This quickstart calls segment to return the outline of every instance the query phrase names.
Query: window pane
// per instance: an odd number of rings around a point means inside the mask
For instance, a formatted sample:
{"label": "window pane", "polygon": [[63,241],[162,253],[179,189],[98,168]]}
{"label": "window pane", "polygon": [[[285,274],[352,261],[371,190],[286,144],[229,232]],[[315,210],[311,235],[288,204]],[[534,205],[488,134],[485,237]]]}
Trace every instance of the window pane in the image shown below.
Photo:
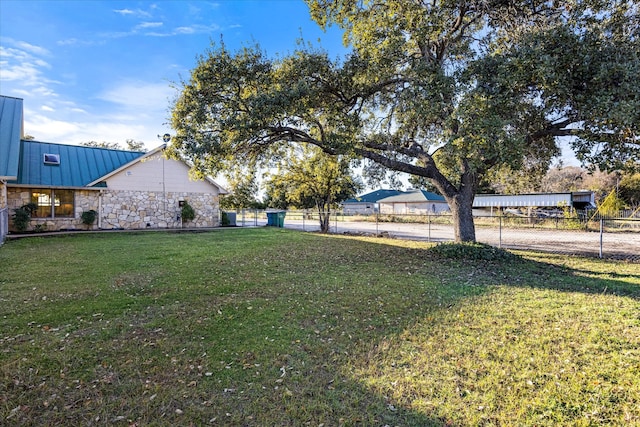
{"label": "window pane", "polygon": [[31,201],[38,206],[37,210],[32,213],[32,217],[39,218],[45,218],[51,216],[51,190],[46,190],[32,190],[31,195]]}
{"label": "window pane", "polygon": [[74,190],[54,190],[55,203],[54,204],[54,217],[73,217],[74,211]]}

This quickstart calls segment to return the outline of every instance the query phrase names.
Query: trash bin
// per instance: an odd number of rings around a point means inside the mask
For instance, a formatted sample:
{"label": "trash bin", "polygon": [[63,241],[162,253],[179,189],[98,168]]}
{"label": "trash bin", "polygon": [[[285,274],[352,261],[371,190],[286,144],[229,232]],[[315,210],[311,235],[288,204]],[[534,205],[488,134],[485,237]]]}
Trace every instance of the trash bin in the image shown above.
{"label": "trash bin", "polygon": [[230,226],[235,227],[236,225],[236,212],[225,212],[227,211],[223,212],[223,216],[222,225],[225,226]]}
{"label": "trash bin", "polygon": [[267,218],[267,226],[277,226],[277,221],[278,221],[277,217],[278,213],[276,212],[266,212]]}
{"label": "trash bin", "polygon": [[266,212],[267,218],[267,226],[270,226],[282,228],[284,227],[284,220],[286,213],[286,211],[268,211],[270,212]]}

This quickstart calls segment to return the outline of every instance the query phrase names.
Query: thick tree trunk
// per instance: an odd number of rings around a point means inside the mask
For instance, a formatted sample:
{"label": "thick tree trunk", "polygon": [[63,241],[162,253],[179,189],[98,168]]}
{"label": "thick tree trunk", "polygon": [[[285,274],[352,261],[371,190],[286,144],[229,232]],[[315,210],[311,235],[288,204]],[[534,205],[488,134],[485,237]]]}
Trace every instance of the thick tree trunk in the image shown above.
{"label": "thick tree trunk", "polygon": [[327,233],[329,232],[330,222],[330,208],[328,205],[326,209],[325,209],[324,205],[318,204],[317,205],[318,210],[321,232],[323,233]]}
{"label": "thick tree trunk", "polygon": [[461,193],[455,197],[448,199],[448,203],[451,210],[454,228],[455,242],[476,242],[475,229],[472,208],[474,195],[464,197]]}

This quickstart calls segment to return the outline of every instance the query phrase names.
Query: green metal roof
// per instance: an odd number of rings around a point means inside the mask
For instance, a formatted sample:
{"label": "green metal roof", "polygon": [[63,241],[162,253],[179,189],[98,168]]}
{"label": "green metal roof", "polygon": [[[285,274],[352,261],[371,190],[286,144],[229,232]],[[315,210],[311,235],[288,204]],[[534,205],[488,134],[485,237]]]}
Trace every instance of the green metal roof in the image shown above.
{"label": "green metal roof", "polygon": [[0,179],[15,179],[18,174],[18,168],[20,148],[20,140],[22,132],[23,116],[23,99],[8,97],[0,95]]}
{"label": "green metal roof", "polygon": [[[22,140],[20,144],[20,152],[19,169],[17,179],[8,183],[36,186],[74,187],[83,187],[144,155],[146,153],[93,147],[69,145]],[[58,165],[44,164],[45,154],[57,154],[60,161]]]}
{"label": "green metal roof", "polygon": [[347,200],[342,203],[376,203],[378,200],[392,196],[394,196],[403,193],[399,190],[385,189],[379,189],[372,192],[353,198]]}

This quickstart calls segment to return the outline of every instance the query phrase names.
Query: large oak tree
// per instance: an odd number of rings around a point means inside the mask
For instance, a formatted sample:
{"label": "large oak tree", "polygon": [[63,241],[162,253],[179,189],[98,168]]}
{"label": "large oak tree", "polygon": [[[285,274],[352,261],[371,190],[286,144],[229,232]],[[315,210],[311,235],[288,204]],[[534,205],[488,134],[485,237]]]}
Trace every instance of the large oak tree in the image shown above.
{"label": "large oak tree", "polygon": [[430,181],[446,199],[453,213],[456,241],[476,240],[471,206],[481,178],[496,168],[518,169],[531,164],[548,164],[558,153],[558,138],[569,137],[579,159],[605,170],[620,168],[640,156],[639,128],[640,124],[640,32],[638,7],[634,1],[569,0],[563,1],[507,0],[308,0],[312,17],[320,26],[339,25],[344,31],[345,41],[353,49],[346,58],[331,59],[326,52],[306,46],[285,57],[269,58],[256,45],[231,54],[224,45],[214,46],[201,57],[173,108],[172,123],[176,131],[171,150],[190,159],[197,168],[211,173],[250,159],[265,163],[277,157],[291,144],[312,144],[333,155],[346,155],[365,160],[369,168],[403,172]]}

